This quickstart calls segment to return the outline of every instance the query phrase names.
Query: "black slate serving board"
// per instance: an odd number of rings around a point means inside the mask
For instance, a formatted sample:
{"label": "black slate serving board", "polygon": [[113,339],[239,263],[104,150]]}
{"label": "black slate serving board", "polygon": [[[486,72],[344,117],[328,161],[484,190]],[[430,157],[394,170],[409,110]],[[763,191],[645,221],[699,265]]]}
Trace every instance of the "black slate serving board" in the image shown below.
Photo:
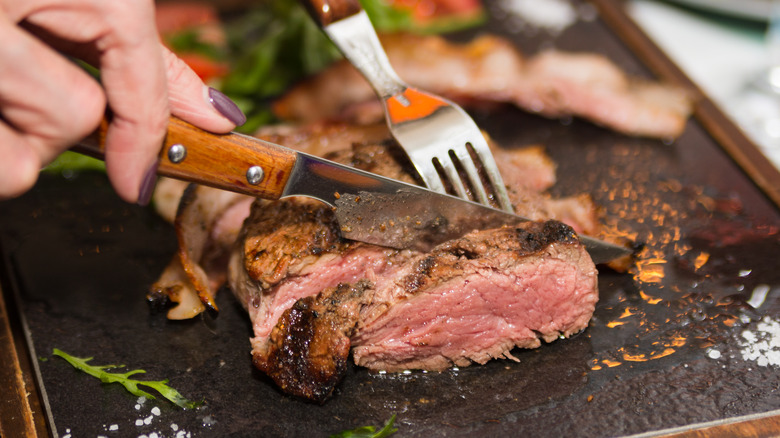
{"label": "black slate serving board", "polygon": [[[381,425],[394,414],[399,436],[616,436],[658,431],[672,427],[780,409],[780,375],[778,367],[743,358],[745,329],[758,334],[760,318],[780,319],[779,210],[721,148],[699,122],[691,119],[684,134],[674,142],[629,138],[578,120],[547,120],[507,107],[497,112],[473,114],[479,124],[506,148],[542,143],[558,166],[559,181],[552,191],[558,195],[589,193],[605,212],[610,230],[644,244],[636,265],[626,273],[600,268],[600,300],[589,328],[582,334],[529,351],[512,351],[519,362],[504,360],[437,373],[376,374],[353,366],[328,403],[315,405],[288,397],[252,367],[249,356],[251,325],[240,306],[225,289],[218,295],[219,315],[182,322],[167,321],[163,313],[151,312],[144,295],[177,248],[173,229],[151,210],[120,202],[102,174],[43,175],[35,189],[20,198],[0,203],[0,245],[3,257],[2,273],[26,325],[48,411],[49,427],[57,436],[226,436],[317,437],[364,425]],[[546,47],[603,52],[629,72],[646,76],[650,74],[600,19],[582,20],[558,35],[511,31],[507,20],[495,12],[485,28],[451,37],[462,40],[485,30],[510,37],[528,53]],[[51,354],[54,347],[80,357],[94,356],[95,365],[118,364],[145,370],[147,380],[166,380],[188,398],[206,401],[199,409],[183,410],[162,399],[140,401],[117,385],[104,385]],[[746,303],[756,290],[769,290],[763,303],[755,309]]]}

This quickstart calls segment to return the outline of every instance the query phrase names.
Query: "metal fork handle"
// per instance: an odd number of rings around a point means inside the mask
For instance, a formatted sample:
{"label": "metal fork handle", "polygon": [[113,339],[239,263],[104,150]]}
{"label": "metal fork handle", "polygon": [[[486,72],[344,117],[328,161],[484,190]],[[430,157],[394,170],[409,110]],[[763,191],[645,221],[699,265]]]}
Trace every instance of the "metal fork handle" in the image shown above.
{"label": "metal fork handle", "polygon": [[302,0],[309,12],[346,58],[356,67],[372,86],[381,99],[385,99],[399,95],[408,87],[400,78],[393,69],[371,22],[357,0]]}

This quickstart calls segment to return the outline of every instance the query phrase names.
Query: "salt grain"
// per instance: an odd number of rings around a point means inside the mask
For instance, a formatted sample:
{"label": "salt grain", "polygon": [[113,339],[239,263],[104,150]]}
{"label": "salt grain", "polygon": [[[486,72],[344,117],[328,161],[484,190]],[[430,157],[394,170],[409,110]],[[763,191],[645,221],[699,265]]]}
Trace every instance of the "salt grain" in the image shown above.
{"label": "salt grain", "polygon": [[113,424],[109,426],[109,430],[111,431],[115,431],[119,429],[119,428],[118,424]]}
{"label": "salt grain", "polygon": [[142,419],[138,419],[135,421],[135,425],[138,426],[143,426],[144,423]]}
{"label": "salt grain", "polygon": [[757,365],[765,367],[770,365],[775,366],[780,366],[780,323],[769,317],[764,317],[761,321],[757,323],[754,330],[744,330],[741,335],[739,342],[741,348],[740,352],[744,360],[754,361]]}
{"label": "salt grain", "polygon": [[757,309],[764,303],[768,294],[770,290],[770,286],[763,284],[755,287],[752,293],[750,298],[747,302],[750,306]]}
{"label": "salt grain", "polygon": [[720,351],[713,349],[712,349],[708,351],[708,357],[712,359],[718,359],[722,356],[721,355]]}
{"label": "salt grain", "polygon": [[152,414],[156,416],[160,416],[161,412],[159,408],[157,407],[153,407],[151,411]]}

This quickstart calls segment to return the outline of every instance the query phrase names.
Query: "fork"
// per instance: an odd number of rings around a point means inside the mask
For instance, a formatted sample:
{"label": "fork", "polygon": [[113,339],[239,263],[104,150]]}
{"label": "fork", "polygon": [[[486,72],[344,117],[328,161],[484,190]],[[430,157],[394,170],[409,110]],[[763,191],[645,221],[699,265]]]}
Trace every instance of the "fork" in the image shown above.
{"label": "fork", "polygon": [[412,163],[429,189],[443,193],[447,192],[445,185],[447,181],[459,198],[469,199],[468,191],[461,178],[461,172],[465,175],[477,202],[491,206],[490,198],[474,160],[478,160],[491,187],[495,200],[502,209],[510,212],[514,211],[498,168],[483,134],[473,120],[461,107],[446,99],[414,88],[403,82],[393,69],[370,20],[358,0],[301,0],[309,13],[342,53],[365,77],[383,102],[386,118],[391,134],[408,155]]}

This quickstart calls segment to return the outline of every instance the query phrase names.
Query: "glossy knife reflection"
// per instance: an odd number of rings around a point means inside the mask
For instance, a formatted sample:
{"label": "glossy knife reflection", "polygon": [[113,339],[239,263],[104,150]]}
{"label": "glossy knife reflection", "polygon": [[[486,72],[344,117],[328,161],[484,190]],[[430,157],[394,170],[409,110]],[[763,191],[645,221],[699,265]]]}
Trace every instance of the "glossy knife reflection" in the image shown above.
{"label": "glossy knife reflection", "polygon": [[[343,237],[395,248],[410,248],[425,250],[443,241],[457,237],[475,229],[518,223],[527,219],[509,213],[352,168],[249,136],[235,133],[220,135],[208,133],[179,119],[171,118],[161,156],[158,174],[271,200],[292,196],[306,196],[318,199],[332,206]],[[579,236],[596,264],[631,254],[628,249],[584,236]],[[104,144],[105,122],[100,129],[73,149],[101,158]]]}

